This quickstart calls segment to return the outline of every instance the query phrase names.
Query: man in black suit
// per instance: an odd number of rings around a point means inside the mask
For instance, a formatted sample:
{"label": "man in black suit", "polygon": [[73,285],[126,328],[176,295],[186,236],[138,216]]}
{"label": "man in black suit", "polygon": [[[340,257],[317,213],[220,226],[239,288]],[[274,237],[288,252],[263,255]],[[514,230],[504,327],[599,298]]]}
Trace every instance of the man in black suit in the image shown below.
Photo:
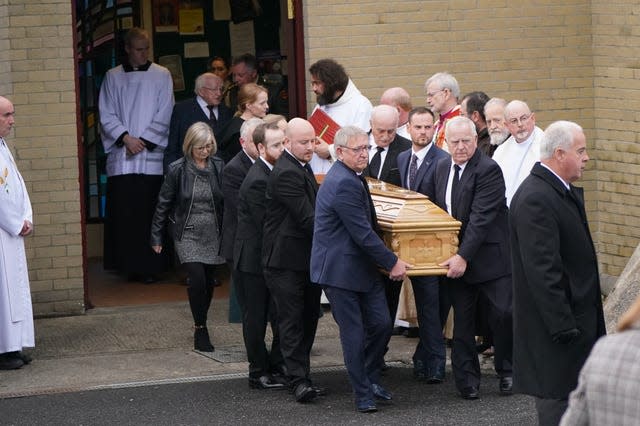
{"label": "man in black suit", "polygon": [[475,399],[479,398],[480,368],[475,343],[475,307],[478,293],[482,292],[487,297],[489,322],[494,334],[495,358],[495,369],[500,377],[499,386],[500,393],[507,395],[512,393],[512,302],[511,269],[504,181],[500,167],[491,159],[477,149],[477,137],[475,125],[469,118],[455,117],[446,124],[445,139],[452,159],[443,159],[436,165],[434,202],[462,223],[458,238],[459,244],[458,252],[440,265],[448,267],[447,278],[442,284],[448,286],[454,311],[454,328],[452,350],[452,368],[457,388],[464,399]]}
{"label": "man in black suit", "polygon": [[266,208],[263,241],[262,259],[266,281],[275,303],[280,336],[281,350],[289,377],[289,384],[298,402],[307,402],[316,398],[319,389],[313,387],[310,378],[310,354],[315,336],[319,314],[321,288],[316,285],[311,285],[309,268],[314,222],[314,209],[318,186],[312,171],[308,164],[312,157],[316,138],[312,125],[304,119],[294,118],[288,123],[285,140],[285,151],[278,160],[269,177],[266,192]]}
{"label": "man in black suit", "polygon": [[263,228],[266,205],[265,192],[269,175],[276,161],[283,152],[284,132],[278,128],[277,123],[258,125],[253,133],[253,141],[261,155],[249,170],[240,188],[238,196],[238,220],[234,248],[234,279],[237,297],[242,311],[243,335],[249,366],[249,384],[251,388],[260,389],[282,388],[284,384],[274,382],[271,373],[279,373],[283,361],[279,346],[279,341],[276,321],[272,321],[273,338],[270,353],[264,342],[267,322],[270,315],[271,296],[266,286],[261,263],[261,256],[263,236]]}
{"label": "man in black suit", "polygon": [[165,151],[163,163],[165,171],[172,162],[183,157],[182,148],[185,134],[190,126],[196,122],[207,122],[211,127],[217,140],[221,131],[231,119],[233,114],[222,102],[222,95],[223,81],[213,73],[204,73],[197,77],[194,90],[196,97],[188,99],[175,104],[170,123],[168,145]]}
{"label": "man in black suit", "polygon": [[571,184],[581,177],[588,159],[585,136],[581,127],[573,122],[561,121],[552,124],[545,130],[540,149],[540,162],[536,163],[513,197],[509,211],[513,267],[514,307],[514,332],[517,338],[514,342],[514,391],[536,396],[536,404],[540,425],[557,425],[567,406],[568,395],[577,386],[579,372],[597,339],[606,333],[603,316],[597,259],[585,212],[582,188],[576,188]]}
{"label": "man in black suit", "polygon": [[[363,172],[363,176],[369,176],[397,186],[401,185],[397,161],[398,154],[410,148],[412,142],[396,134],[399,120],[399,114],[396,108],[388,105],[379,105],[373,108],[370,119],[371,131],[369,135],[369,163]],[[393,323],[396,317],[399,296],[401,291],[402,283],[384,278],[385,284],[385,291],[389,312]]]}
{"label": "man in black suit", "polygon": [[[434,276],[415,276],[411,278],[416,307],[420,338],[413,356],[414,368],[414,375],[419,379],[425,380],[430,384],[436,384],[444,382],[446,356],[440,316],[439,301],[439,278]],[[424,194],[432,201],[435,195],[434,176],[438,161],[448,157],[447,153],[431,142],[435,131],[433,112],[424,107],[413,108],[409,113],[407,128],[412,140],[412,148],[399,154],[397,160],[402,187]]]}

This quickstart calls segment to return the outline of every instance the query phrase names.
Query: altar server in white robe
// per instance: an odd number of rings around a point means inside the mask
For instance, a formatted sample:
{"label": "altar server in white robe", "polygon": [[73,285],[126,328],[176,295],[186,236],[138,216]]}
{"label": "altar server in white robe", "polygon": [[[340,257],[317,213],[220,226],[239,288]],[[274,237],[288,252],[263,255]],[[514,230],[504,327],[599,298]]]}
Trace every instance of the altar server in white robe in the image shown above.
{"label": "altar server in white robe", "polygon": [[24,242],[24,238],[33,232],[32,210],[29,197],[22,177],[4,138],[9,134],[14,124],[14,106],[8,99],[0,96],[0,370],[17,369],[30,362],[30,357],[22,352],[23,347],[35,347],[33,315]]}

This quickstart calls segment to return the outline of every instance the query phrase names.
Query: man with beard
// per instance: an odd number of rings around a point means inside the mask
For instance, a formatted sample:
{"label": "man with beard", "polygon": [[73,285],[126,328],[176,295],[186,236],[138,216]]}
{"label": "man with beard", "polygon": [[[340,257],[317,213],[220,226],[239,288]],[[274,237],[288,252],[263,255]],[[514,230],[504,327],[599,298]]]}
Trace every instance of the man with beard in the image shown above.
{"label": "man with beard", "polygon": [[496,148],[508,139],[510,135],[509,131],[506,126],[506,122],[504,116],[504,110],[507,104],[505,100],[501,98],[492,98],[484,105],[484,114],[490,138],[490,143],[496,147]]}
{"label": "man with beard", "polygon": [[441,72],[433,75],[426,81],[424,86],[426,95],[426,102],[428,106],[434,114],[438,114],[434,136],[435,145],[446,150],[445,139],[445,133],[446,123],[451,119],[460,115],[460,107],[458,104],[458,99],[460,95],[460,89],[457,80],[451,75],[445,72]]}
{"label": "man with beard", "polygon": [[461,115],[470,119],[474,122],[478,136],[478,149],[490,157],[492,156],[496,148],[497,147],[490,144],[490,137],[484,113],[484,107],[489,98],[484,92],[478,91],[474,91],[464,96],[460,104],[461,110]]}
{"label": "man with beard", "polygon": [[535,125],[535,115],[524,101],[514,100],[507,104],[504,111],[506,125],[512,136],[497,148],[492,158],[497,162],[503,172],[506,189],[506,196],[507,206],[510,206],[511,199],[522,182],[529,174],[533,166],[540,158],[540,145],[544,136],[543,131]]}
{"label": "man with beard", "polygon": [[[319,109],[323,111],[340,126],[354,125],[367,132],[371,129],[369,124],[372,108],[372,104],[357,88],[350,79],[342,65],[331,59],[322,59],[311,65],[309,69],[311,76],[312,89],[317,98],[317,104],[313,110]],[[318,141],[315,154],[310,164],[315,173],[326,173],[331,165],[331,158],[335,156],[335,149],[322,141]]]}

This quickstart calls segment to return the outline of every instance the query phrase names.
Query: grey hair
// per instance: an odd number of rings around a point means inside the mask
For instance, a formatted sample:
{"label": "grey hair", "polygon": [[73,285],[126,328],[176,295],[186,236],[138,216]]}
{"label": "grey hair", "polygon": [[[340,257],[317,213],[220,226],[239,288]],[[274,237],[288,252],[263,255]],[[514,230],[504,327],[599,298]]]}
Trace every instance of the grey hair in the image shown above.
{"label": "grey hair", "polygon": [[507,102],[505,99],[499,98],[492,98],[485,104],[484,109],[485,113],[487,109],[487,108],[493,106],[494,104],[502,107],[503,109],[506,108]]}
{"label": "grey hair", "polygon": [[344,126],[337,132],[334,138],[334,147],[346,147],[349,140],[359,136],[368,136],[366,132],[360,128],[356,126]]}
{"label": "grey hair", "polygon": [[206,81],[209,79],[214,79],[219,80],[219,83],[222,84],[222,79],[213,73],[207,72],[198,76],[195,81],[194,93],[196,94],[206,85]]}
{"label": "grey hair", "polygon": [[448,139],[449,129],[455,126],[466,125],[474,136],[478,136],[477,135],[476,127],[473,121],[466,117],[460,116],[456,116],[446,122],[445,133],[445,139]]}
{"label": "grey hair", "polygon": [[432,83],[439,85],[441,90],[444,89],[449,89],[454,97],[457,99],[460,97],[460,90],[459,85],[455,77],[448,73],[444,72],[440,72],[431,76],[425,83],[424,87],[426,92],[428,86]]}
{"label": "grey hair", "polygon": [[250,136],[252,135],[256,127],[264,122],[261,118],[253,117],[243,123],[240,129],[240,136],[244,141],[248,141]]}
{"label": "grey hair", "polygon": [[556,149],[569,150],[573,144],[573,141],[576,133],[583,132],[582,127],[576,123],[562,120],[554,122],[548,126],[544,132],[544,137],[540,146],[540,157],[542,160],[551,158]]}

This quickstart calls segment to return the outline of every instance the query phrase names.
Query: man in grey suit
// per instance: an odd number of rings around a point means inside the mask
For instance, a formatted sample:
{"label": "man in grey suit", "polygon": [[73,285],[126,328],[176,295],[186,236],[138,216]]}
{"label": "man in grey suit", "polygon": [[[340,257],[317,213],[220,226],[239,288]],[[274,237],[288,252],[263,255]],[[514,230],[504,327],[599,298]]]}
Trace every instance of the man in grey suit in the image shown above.
{"label": "man in grey suit", "polygon": [[596,253],[589,230],[581,189],[571,184],[581,177],[588,160],[585,136],[580,126],[571,122],[559,121],[552,124],[545,130],[540,149],[541,162],[536,163],[513,197],[509,213],[513,271],[514,315],[514,349],[513,353],[514,391],[535,396],[540,425],[557,425],[567,406],[568,395],[576,387],[579,372],[597,339],[605,333]]}

